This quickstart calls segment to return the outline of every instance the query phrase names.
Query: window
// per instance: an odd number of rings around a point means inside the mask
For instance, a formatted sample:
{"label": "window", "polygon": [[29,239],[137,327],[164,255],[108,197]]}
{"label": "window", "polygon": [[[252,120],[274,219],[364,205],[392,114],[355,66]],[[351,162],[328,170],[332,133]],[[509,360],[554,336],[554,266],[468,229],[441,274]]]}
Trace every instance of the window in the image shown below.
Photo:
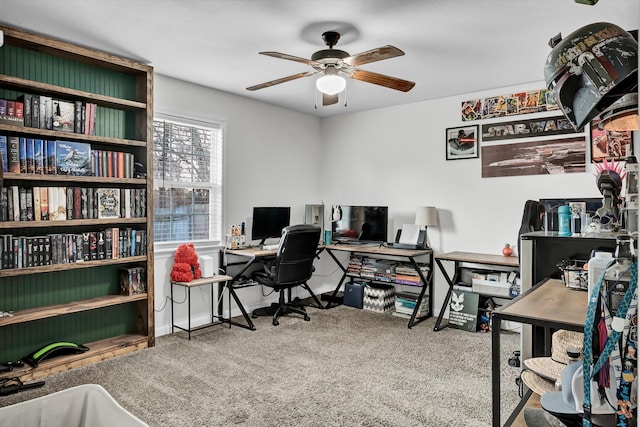
{"label": "window", "polygon": [[158,242],[212,240],[221,241],[222,205],[222,160],[223,126],[219,123],[205,123],[182,119],[173,120],[155,119],[153,128],[154,208],[154,240]]}

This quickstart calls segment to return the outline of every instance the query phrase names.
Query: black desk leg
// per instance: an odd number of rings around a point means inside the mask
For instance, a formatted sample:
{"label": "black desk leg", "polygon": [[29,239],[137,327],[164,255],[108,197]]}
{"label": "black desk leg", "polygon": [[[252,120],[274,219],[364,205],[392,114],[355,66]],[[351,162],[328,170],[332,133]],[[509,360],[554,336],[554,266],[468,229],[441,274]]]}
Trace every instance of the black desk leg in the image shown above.
{"label": "black desk leg", "polygon": [[255,331],[256,329],[249,315],[246,311],[239,298],[233,289],[233,285],[228,285],[228,291],[235,301],[242,314],[244,318],[248,325],[239,324],[241,323],[233,322],[230,317],[227,321],[231,324]]}
{"label": "black desk leg", "polygon": [[500,381],[500,339],[501,321],[500,316],[492,316],[492,427],[500,427],[501,416],[500,411],[501,390]]}
{"label": "black desk leg", "polygon": [[173,282],[171,282],[170,285],[170,289],[171,309],[171,325],[172,329],[171,332],[173,335],[174,331],[174,327],[175,323],[174,318],[174,312],[175,306],[174,308],[173,288]]}
{"label": "black desk leg", "polygon": [[[334,300],[336,296],[346,277],[346,273],[345,273],[334,290],[330,298],[325,307],[325,309],[327,309],[331,308],[331,304]],[[337,303],[336,306],[338,305]]]}
{"label": "black desk leg", "polygon": [[436,259],[436,262],[439,268],[448,284],[449,289],[445,298],[437,319],[434,329],[436,332],[449,325],[440,326],[445,312],[448,306],[453,289],[454,284],[457,279],[459,268],[459,264],[456,260],[454,268],[454,275],[453,280],[449,277],[440,259]]}
{"label": "black desk leg", "polygon": [[188,340],[190,340],[191,336],[191,312],[190,308],[191,292],[191,288],[189,285],[188,290],[188,336]]}

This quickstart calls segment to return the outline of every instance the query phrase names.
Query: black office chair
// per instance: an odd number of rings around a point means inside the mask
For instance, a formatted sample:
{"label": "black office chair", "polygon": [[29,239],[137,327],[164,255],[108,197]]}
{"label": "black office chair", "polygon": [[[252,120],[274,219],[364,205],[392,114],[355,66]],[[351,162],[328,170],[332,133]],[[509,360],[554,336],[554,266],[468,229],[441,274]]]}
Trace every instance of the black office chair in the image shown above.
{"label": "black office chair", "polygon": [[252,312],[252,317],[269,315],[273,317],[273,325],[278,326],[278,317],[291,313],[297,313],[303,315],[306,321],[310,320],[303,305],[285,301],[285,291],[289,291],[289,300],[291,287],[301,286],[309,292],[318,307],[322,308],[322,305],[310,288],[307,283],[314,270],[313,263],[316,257],[321,230],[319,227],[311,225],[296,225],[284,227],[276,256],[271,265],[265,266],[265,271],[259,271],[252,274],[253,279],[264,286],[270,287],[279,292],[279,302],[268,307],[256,309]]}

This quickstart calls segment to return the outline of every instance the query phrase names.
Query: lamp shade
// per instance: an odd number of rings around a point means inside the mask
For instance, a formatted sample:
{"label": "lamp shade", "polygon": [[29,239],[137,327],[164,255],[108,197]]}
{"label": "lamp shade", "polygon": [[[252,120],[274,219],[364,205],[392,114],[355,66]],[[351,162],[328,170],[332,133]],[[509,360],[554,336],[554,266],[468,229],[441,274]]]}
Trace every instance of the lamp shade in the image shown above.
{"label": "lamp shade", "polygon": [[437,210],[435,207],[429,206],[427,207],[419,207],[416,212],[415,225],[433,226],[438,226]]}
{"label": "lamp shade", "polygon": [[328,95],[334,95],[339,93],[343,91],[346,87],[346,82],[344,78],[337,74],[337,70],[333,67],[327,67],[323,76],[322,76],[316,80],[316,86],[319,91]]}

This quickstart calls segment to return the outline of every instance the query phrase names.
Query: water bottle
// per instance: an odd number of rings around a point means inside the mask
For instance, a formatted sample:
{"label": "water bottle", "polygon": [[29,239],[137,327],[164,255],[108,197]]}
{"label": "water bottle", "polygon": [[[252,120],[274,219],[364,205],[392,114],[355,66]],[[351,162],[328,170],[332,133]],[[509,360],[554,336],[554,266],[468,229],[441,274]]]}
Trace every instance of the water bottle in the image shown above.
{"label": "water bottle", "polygon": [[571,236],[570,222],[571,220],[571,214],[569,206],[565,205],[558,208],[558,236]]}
{"label": "water bottle", "polygon": [[602,275],[609,264],[614,258],[612,252],[600,251],[593,251],[592,256],[588,262],[588,298],[590,298],[593,288],[599,279]]}
{"label": "water bottle", "polygon": [[[606,301],[611,315],[614,318],[617,309],[629,286],[631,274],[631,265],[633,261],[631,249],[631,239],[629,235],[624,235],[616,237],[615,263],[606,269],[604,276],[604,280],[603,285],[604,293],[608,293]],[[612,325],[612,327],[620,325]]]}

